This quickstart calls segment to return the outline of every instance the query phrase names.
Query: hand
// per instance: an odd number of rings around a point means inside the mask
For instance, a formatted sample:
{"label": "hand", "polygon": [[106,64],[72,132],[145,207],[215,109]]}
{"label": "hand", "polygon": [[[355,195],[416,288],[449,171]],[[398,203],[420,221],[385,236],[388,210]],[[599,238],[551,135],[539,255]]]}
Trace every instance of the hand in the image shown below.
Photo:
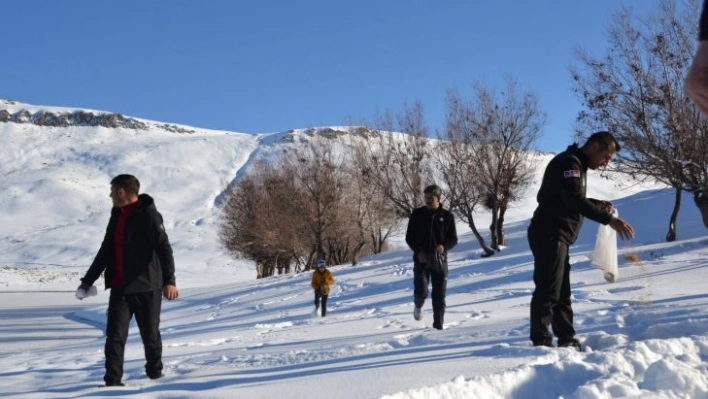
{"label": "hand", "polygon": [[89,290],[91,286],[83,282],[82,282],[79,287],[78,287],[75,295],[77,299],[82,300],[87,297],[91,295],[89,295]]}
{"label": "hand", "polygon": [[439,254],[444,254],[445,252],[445,247],[441,244],[436,247],[436,252]]}
{"label": "hand", "polygon": [[687,75],[684,85],[684,90],[687,96],[691,99],[702,114],[708,115],[708,41],[700,41]]}
{"label": "hand", "polygon": [[427,263],[428,261],[428,257],[426,253],[422,251],[419,251],[417,255],[417,259],[419,263]]}
{"label": "hand", "polygon": [[604,201],[600,200],[602,201],[598,201],[597,205],[601,208],[609,213],[613,213],[614,209],[615,211],[615,207],[611,202],[607,201]]}
{"label": "hand", "polygon": [[179,297],[179,293],[177,287],[174,285],[168,284],[170,285],[167,285],[163,286],[163,295],[165,299],[172,300],[176,299]]}
{"label": "hand", "polygon": [[621,218],[613,217],[609,223],[610,227],[614,229],[622,239],[630,239],[630,240],[634,238],[634,231],[631,225],[622,219]]}

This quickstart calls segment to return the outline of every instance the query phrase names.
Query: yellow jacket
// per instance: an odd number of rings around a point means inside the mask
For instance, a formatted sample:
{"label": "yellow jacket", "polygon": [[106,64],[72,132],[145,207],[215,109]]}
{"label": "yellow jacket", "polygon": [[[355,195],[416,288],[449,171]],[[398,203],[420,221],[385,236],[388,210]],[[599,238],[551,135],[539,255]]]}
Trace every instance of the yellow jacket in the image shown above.
{"label": "yellow jacket", "polygon": [[323,288],[323,295],[328,295],[330,290],[329,286],[334,283],[333,275],[328,269],[324,269],[324,271],[322,272],[315,270],[312,277],[311,284],[313,290],[317,290],[321,285]]}

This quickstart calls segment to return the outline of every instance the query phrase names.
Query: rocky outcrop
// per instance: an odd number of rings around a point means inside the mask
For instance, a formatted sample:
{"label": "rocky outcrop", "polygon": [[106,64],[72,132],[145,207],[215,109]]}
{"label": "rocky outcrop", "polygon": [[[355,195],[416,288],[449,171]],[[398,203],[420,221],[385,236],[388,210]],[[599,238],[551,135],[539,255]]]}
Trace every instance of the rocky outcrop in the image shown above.
{"label": "rocky outcrop", "polygon": [[[366,139],[380,135],[380,132],[368,127],[362,126],[350,126],[352,127],[336,128],[329,127],[313,128],[309,128],[301,132],[311,137],[317,136],[332,139],[349,136],[361,137]],[[295,131],[293,130],[288,131],[288,135],[293,135]]]}
{"label": "rocky outcrop", "polygon": [[[88,111],[79,110],[71,112],[61,112],[42,110],[31,112],[25,109],[12,113],[5,109],[0,109],[0,122],[28,123],[40,126],[66,127],[75,126],[100,126],[110,128],[123,128],[141,130],[155,129],[156,128],[177,133],[194,133],[195,130],[169,124],[155,124],[142,121],[122,115],[118,113],[99,113]],[[13,101],[3,100],[0,105],[5,104],[13,105]]]}

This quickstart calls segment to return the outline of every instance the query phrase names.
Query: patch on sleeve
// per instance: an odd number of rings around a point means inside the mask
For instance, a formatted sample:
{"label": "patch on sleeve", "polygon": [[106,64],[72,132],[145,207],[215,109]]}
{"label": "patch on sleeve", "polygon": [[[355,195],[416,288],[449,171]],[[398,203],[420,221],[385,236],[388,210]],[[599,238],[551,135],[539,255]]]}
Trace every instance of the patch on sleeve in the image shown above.
{"label": "patch on sleeve", "polygon": [[567,170],[563,172],[564,176],[564,178],[580,178],[580,170]]}

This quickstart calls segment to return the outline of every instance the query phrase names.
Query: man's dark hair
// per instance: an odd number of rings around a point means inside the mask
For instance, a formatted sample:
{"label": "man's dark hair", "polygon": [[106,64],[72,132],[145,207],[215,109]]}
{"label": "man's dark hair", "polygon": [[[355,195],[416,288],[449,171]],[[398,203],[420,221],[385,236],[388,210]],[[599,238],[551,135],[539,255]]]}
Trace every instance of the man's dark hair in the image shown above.
{"label": "man's dark hair", "polygon": [[139,193],[140,184],[138,180],[135,176],[127,174],[122,174],[113,178],[110,183],[113,186],[117,188],[121,188],[125,190],[127,194],[132,195],[138,195]]}
{"label": "man's dark hair", "polygon": [[435,197],[439,199],[441,198],[442,191],[439,186],[438,186],[434,184],[427,186],[424,190],[424,194],[431,194]]}
{"label": "man's dark hair", "polygon": [[586,145],[588,146],[596,142],[600,144],[604,149],[609,149],[612,144],[614,144],[615,152],[620,152],[620,146],[619,144],[612,134],[607,131],[599,131],[592,134],[587,140]]}

